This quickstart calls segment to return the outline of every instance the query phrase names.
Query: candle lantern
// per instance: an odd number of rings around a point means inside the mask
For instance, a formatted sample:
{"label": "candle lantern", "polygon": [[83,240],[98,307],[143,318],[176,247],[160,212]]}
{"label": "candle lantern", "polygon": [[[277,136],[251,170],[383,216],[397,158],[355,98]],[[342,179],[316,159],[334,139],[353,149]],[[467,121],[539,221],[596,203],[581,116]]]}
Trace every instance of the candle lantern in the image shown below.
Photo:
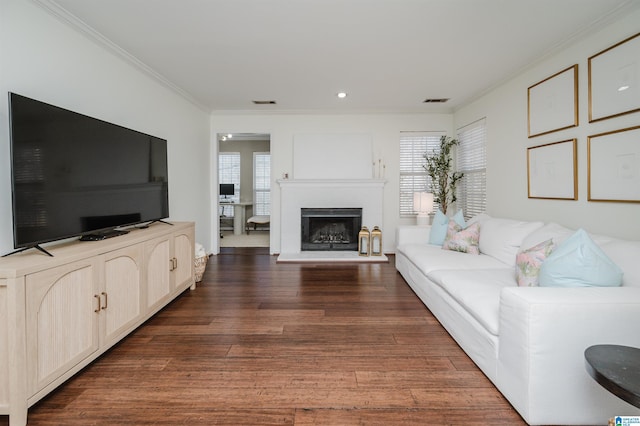
{"label": "candle lantern", "polygon": [[358,235],[358,252],[360,256],[370,256],[370,232],[366,226],[363,226],[360,231]]}
{"label": "candle lantern", "polygon": [[371,254],[373,256],[382,256],[382,232],[378,226],[374,226],[373,231],[372,229],[370,238]]}

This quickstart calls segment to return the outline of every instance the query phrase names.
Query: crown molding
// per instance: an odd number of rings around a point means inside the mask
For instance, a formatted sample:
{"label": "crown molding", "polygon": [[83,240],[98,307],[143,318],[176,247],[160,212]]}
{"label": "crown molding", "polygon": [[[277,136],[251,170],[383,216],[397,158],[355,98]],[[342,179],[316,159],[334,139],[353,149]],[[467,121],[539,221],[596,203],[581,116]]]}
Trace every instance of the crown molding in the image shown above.
{"label": "crown molding", "polygon": [[36,5],[40,7],[66,25],[82,34],[106,50],[110,52],[140,71],[158,82],[162,85],[180,96],[207,114],[211,114],[211,109],[207,107],[196,99],[190,94],[172,82],[149,66],[116,44],[96,30],[52,0],[30,0]]}

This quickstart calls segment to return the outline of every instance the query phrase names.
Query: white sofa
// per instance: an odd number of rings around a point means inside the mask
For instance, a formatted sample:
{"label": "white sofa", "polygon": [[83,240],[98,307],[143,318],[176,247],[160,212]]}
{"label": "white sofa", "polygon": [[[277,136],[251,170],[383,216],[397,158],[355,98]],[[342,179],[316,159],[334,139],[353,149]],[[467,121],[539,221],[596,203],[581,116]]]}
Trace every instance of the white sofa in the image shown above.
{"label": "white sofa", "polygon": [[493,218],[481,214],[480,222],[479,255],[443,250],[439,245],[428,245],[430,226],[400,226],[397,233],[396,268],[419,297],[461,347],[510,402],[528,424],[535,425],[560,424],[607,424],[609,418],[618,415],[639,416],[640,410],[611,394],[588,375],[585,366],[584,352],[587,347],[597,344],[617,344],[640,347],[640,241],[628,241],[602,236],[590,236],[623,271],[623,284],[619,287],[583,287],[577,288],[517,287],[515,268],[516,253],[521,246],[525,249],[551,238],[558,244],[574,232],[557,224]]}

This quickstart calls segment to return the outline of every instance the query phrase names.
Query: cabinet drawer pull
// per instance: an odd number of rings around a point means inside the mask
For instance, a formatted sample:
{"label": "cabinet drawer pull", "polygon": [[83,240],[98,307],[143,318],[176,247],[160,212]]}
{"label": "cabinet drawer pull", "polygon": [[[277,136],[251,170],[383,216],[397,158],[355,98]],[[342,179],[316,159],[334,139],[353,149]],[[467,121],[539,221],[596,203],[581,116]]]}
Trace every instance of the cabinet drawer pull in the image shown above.
{"label": "cabinet drawer pull", "polygon": [[106,292],[103,292],[100,294],[104,296],[104,306],[102,306],[101,310],[106,310],[108,306],[108,296]]}
{"label": "cabinet drawer pull", "polygon": [[95,313],[99,313],[101,309],[101,299],[99,295],[95,294],[94,297],[95,298],[96,298],[98,303],[97,307],[98,308],[94,310]]}
{"label": "cabinet drawer pull", "polygon": [[174,264],[173,259],[171,259],[169,260],[170,264],[170,271],[172,271],[176,268],[174,268]]}

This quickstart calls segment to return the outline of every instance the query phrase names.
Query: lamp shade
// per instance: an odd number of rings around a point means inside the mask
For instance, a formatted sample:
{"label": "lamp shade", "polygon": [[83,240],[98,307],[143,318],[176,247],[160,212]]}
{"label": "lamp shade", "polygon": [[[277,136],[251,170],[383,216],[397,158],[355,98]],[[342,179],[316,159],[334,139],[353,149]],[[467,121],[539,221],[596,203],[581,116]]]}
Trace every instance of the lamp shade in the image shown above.
{"label": "lamp shade", "polygon": [[414,195],[413,207],[415,212],[425,214],[431,213],[433,210],[434,196],[432,193],[422,192],[415,192]]}

